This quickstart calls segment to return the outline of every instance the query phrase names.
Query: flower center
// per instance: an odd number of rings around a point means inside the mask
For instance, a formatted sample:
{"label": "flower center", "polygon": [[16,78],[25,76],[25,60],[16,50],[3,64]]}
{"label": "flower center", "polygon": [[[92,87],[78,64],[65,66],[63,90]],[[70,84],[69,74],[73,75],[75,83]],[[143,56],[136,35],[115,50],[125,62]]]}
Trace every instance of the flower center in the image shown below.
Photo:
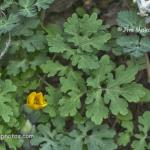
{"label": "flower center", "polygon": [[34,102],[34,104],[40,105],[40,102],[38,97],[35,97]]}

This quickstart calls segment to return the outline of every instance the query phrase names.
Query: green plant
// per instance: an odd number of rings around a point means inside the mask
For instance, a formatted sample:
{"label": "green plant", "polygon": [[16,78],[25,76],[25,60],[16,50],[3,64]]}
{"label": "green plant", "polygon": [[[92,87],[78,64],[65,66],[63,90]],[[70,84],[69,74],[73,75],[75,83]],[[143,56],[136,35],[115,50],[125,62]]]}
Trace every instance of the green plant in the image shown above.
{"label": "green plant", "polygon": [[[134,35],[131,35],[118,37],[117,42],[117,44],[121,46],[123,50],[124,53],[127,53],[134,57],[138,58],[143,56],[145,55],[147,71],[148,75],[148,83],[150,80],[150,65],[148,52],[150,51],[150,47],[148,43],[149,41],[148,33],[150,29],[146,28],[146,23],[144,19],[144,18],[139,17],[136,12],[132,11],[123,11],[118,14],[118,20],[117,18],[118,24],[119,26],[123,28],[124,32],[128,32],[133,34],[134,32]],[[129,19],[130,17],[130,21]]]}
{"label": "green plant", "polygon": [[[64,25],[64,32],[65,36],[60,35],[62,34],[57,34],[57,35],[53,37],[49,36],[48,37],[49,52],[62,53],[63,57],[66,59],[70,59],[73,66],[77,65],[79,69],[84,69],[82,70],[90,69],[94,69],[98,68],[98,57],[95,55],[97,54],[99,49],[101,49],[104,44],[112,37],[109,33],[106,33],[105,29],[102,25],[102,20],[97,20],[97,16],[95,12],[90,16],[85,14],[83,18],[78,18],[77,14],[73,14]],[[57,46],[56,43],[60,43]]]}
{"label": "green plant", "polygon": [[[104,24],[96,13],[86,14],[86,9],[83,14],[79,16],[75,13],[67,19],[61,28],[58,24],[44,23],[46,12],[53,0],[18,0],[3,0],[0,4],[0,72],[0,135],[20,134],[18,135],[31,134],[35,136],[31,139],[19,139],[7,138],[1,139],[0,150],[17,150],[21,149],[28,150],[77,150],[116,150],[122,149],[145,150],[150,149],[149,140],[149,118],[150,114],[149,110],[149,102],[150,92],[141,81],[140,77],[143,72],[143,60],[137,59],[144,56],[144,54],[148,54],[149,48],[149,36],[140,32],[127,36],[117,32],[115,27],[110,27]],[[129,11],[121,11],[118,16],[118,25],[123,28],[135,28],[137,26],[141,28],[145,27],[144,19],[137,16],[135,12]],[[26,104],[28,95],[34,91],[43,93],[48,104],[46,107],[40,110],[32,110]]]}
{"label": "green plant", "polygon": [[[63,133],[58,133],[55,130],[51,131],[51,127],[48,123],[45,127],[45,125],[39,125],[38,128],[38,132],[35,137],[31,140],[31,144],[36,146],[40,145],[40,150],[52,150],[50,149],[59,150],[73,150],[77,149],[81,150],[85,147],[89,148],[87,149],[90,150],[95,150],[99,149],[104,150],[110,149],[108,150],[114,150],[117,146],[114,142],[113,138],[115,135],[115,131],[111,129],[109,129],[107,125],[103,125],[95,127],[93,125],[93,124],[86,123],[85,125],[81,125],[76,127],[78,129],[75,129],[69,133],[61,132]],[[108,143],[111,146],[109,147],[108,148]],[[87,133],[90,132],[91,134]]]}
{"label": "green plant", "polygon": [[[44,73],[46,73],[48,78],[54,78],[57,76],[60,82],[58,84],[56,88],[52,88],[49,84],[48,86],[51,104],[53,106],[52,113],[50,110],[50,114],[60,115],[62,117],[71,117],[78,118],[82,123],[86,119],[84,115],[96,124],[102,124],[104,119],[108,119],[111,114],[115,115],[117,119],[121,122],[122,127],[126,129],[124,132],[120,132],[118,139],[118,144],[125,146],[129,143],[131,138],[134,134],[133,135],[133,130],[134,126],[132,120],[132,114],[129,109],[127,104],[134,103],[140,103],[143,98],[149,93],[141,84],[137,84],[135,81],[136,74],[138,73],[140,66],[130,63],[126,66],[122,65],[118,66],[111,60],[108,55],[105,55],[100,58],[96,56],[106,42],[102,45],[100,41],[100,47],[96,49],[92,47],[89,49],[93,49],[90,59],[91,59],[95,56],[99,59],[97,63],[99,67],[93,66],[97,68],[91,67],[91,60],[86,63],[82,61],[77,57],[78,62],[74,64],[74,58],[79,54],[76,52],[80,51],[81,58],[84,50],[83,44],[76,45],[76,41],[80,42],[81,37],[87,36],[82,33],[82,25],[89,19],[83,20],[87,15],[82,18],[76,18],[74,14],[64,25],[64,32],[55,33],[52,36],[49,32],[47,37],[49,45],[49,51],[54,54],[53,61],[48,61],[40,66]],[[61,56],[68,65],[61,64],[57,58],[61,59],[60,58]],[[57,104],[53,102],[54,96],[54,90],[57,95]],[[72,27],[75,23],[75,20],[79,20],[79,28],[77,23],[76,26]],[[131,116],[129,119],[121,119],[127,117],[130,112]],[[89,47],[89,46],[84,48],[86,51]],[[60,45],[56,45],[55,43],[61,43]],[[84,54],[89,55],[85,51]],[[90,44],[87,41],[86,45]],[[94,45],[91,42],[90,45]],[[75,30],[70,30],[73,28]],[[92,32],[92,29],[89,31]],[[90,18],[90,16],[86,18]]]}
{"label": "green plant", "polygon": [[149,115],[150,117],[150,113],[149,111],[145,111],[147,112],[144,112],[143,116],[140,116],[138,120],[139,120],[139,125],[138,125],[140,133],[139,134],[135,134],[136,140],[133,141],[132,146],[135,150],[142,150],[149,149],[149,142],[146,141],[149,141],[149,135],[148,133],[150,129],[150,120]]}
{"label": "green plant", "polygon": [[[16,134],[20,133],[22,127],[26,119],[22,111],[22,108],[27,95],[25,93],[29,92],[31,89],[35,89],[38,85],[38,81],[35,77],[33,80],[33,78],[38,65],[46,61],[46,51],[42,54],[40,51],[46,47],[46,40],[44,34],[40,25],[42,18],[40,15],[44,9],[48,8],[50,3],[52,3],[52,0],[41,1],[37,0],[21,0],[17,1],[13,0],[5,0],[0,2],[0,60],[1,64],[0,65],[0,72],[1,76],[0,83],[0,100],[1,105],[0,118],[1,122],[0,133],[2,135],[7,135]],[[2,142],[1,149],[11,149],[16,150],[23,145],[23,139],[11,139],[5,138]],[[35,59],[34,63],[31,59]],[[24,82],[20,81],[24,79]],[[32,83],[30,82],[32,79]],[[7,67],[4,69],[2,68]],[[35,52],[35,54],[32,53]]]}
{"label": "green plant", "polygon": [[[16,101],[14,96],[17,89],[18,88],[14,85],[13,84],[11,80],[0,80],[0,101],[1,99],[0,106],[0,118],[1,122],[0,129],[0,134],[2,135],[11,134],[15,132],[15,130],[21,129],[20,128],[20,126],[21,122],[18,122],[18,119],[21,119],[21,116],[19,112],[19,109],[17,101]],[[16,141],[15,139],[1,139],[3,140],[7,143],[10,148],[14,148],[15,149],[21,145],[20,140]]]}

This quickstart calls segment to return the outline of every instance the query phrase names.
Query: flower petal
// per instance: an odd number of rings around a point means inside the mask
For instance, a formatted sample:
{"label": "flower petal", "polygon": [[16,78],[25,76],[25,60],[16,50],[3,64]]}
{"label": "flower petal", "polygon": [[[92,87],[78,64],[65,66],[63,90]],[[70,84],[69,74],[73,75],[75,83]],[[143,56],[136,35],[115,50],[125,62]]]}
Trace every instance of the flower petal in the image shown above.
{"label": "flower petal", "polygon": [[39,99],[39,103],[42,105],[44,102],[44,97],[42,93],[40,91],[38,94],[37,92],[36,98]]}
{"label": "flower petal", "polygon": [[27,100],[27,104],[34,104],[34,100],[36,95],[36,92],[32,92],[28,97]]}
{"label": "flower petal", "polygon": [[33,104],[35,105],[30,105],[28,106],[34,110],[38,110],[43,108],[47,105],[41,105]]}
{"label": "flower petal", "polygon": [[43,108],[47,106],[48,104],[43,95],[42,92],[36,93],[37,92],[33,92],[28,96],[27,103],[27,104],[30,108],[34,110],[38,110]]}

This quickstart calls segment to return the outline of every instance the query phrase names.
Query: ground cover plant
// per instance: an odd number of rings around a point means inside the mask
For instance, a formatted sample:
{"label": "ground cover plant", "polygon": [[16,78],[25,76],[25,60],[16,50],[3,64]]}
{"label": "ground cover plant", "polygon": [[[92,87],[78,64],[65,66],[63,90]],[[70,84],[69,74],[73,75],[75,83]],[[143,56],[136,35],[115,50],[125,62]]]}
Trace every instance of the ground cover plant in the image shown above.
{"label": "ground cover plant", "polygon": [[[149,13],[143,7],[139,9],[136,1],[114,0],[85,0],[81,1],[77,0],[10,0],[2,0],[0,3],[0,150],[104,150],[150,150],[150,63],[149,58],[150,44]],[[144,0],[140,5],[144,3]]]}

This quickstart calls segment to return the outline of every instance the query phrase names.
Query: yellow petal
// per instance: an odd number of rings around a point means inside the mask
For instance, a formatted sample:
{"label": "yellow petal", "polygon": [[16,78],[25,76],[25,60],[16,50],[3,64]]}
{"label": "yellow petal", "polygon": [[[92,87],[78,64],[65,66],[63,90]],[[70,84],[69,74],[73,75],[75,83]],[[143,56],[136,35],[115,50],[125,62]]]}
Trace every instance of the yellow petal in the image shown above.
{"label": "yellow petal", "polygon": [[43,95],[42,92],[36,93],[37,92],[33,92],[28,96],[27,103],[27,104],[30,108],[34,110],[38,110],[43,108],[47,106],[48,104]]}
{"label": "yellow petal", "polygon": [[27,105],[34,110],[38,110],[43,108],[48,104],[43,105],[45,104],[41,105],[34,104],[32,105]]}
{"label": "yellow petal", "polygon": [[49,104],[46,102],[43,104],[42,105],[43,108],[47,106]]}
{"label": "yellow petal", "polygon": [[44,97],[42,93],[40,92],[36,94],[36,98],[38,99],[40,104],[42,105],[44,102]]}
{"label": "yellow petal", "polygon": [[42,108],[41,107],[40,105],[32,104],[34,105],[29,105],[30,108],[34,110],[38,110]]}
{"label": "yellow petal", "polygon": [[34,104],[34,100],[36,95],[36,92],[32,92],[28,97],[27,100],[27,104]]}

